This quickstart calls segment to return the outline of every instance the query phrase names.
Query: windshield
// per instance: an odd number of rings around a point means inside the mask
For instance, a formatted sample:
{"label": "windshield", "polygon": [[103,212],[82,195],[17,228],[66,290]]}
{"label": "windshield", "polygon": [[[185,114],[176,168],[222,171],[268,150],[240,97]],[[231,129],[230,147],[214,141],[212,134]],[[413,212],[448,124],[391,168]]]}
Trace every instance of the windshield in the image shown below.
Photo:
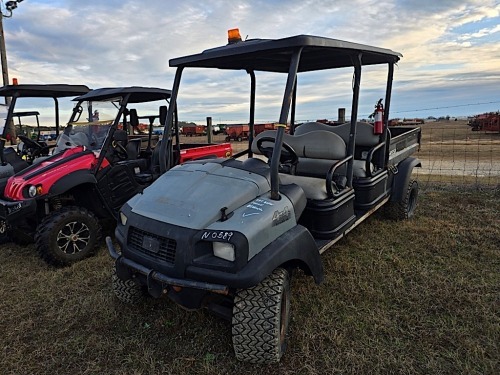
{"label": "windshield", "polygon": [[113,101],[99,102],[86,102],[80,104],[82,110],[81,114],[77,120],[69,123],[59,137],[56,144],[55,153],[68,148],[79,146],[83,146],[93,151],[100,151],[105,140],[109,130],[113,124],[118,113],[119,107],[118,100]]}

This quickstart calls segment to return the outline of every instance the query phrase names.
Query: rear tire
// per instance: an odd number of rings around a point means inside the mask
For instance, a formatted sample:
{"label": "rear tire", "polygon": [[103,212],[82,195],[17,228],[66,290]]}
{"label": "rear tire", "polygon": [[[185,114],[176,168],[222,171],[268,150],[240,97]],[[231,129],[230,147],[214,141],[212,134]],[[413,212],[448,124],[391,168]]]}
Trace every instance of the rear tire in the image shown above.
{"label": "rear tire", "polygon": [[69,206],[53,212],[44,218],[38,227],[35,237],[36,247],[41,258],[49,264],[57,267],[61,267],[70,265],[94,254],[96,246],[100,238],[101,227],[97,219],[93,213],[84,208],[76,206]]}
{"label": "rear tire", "polygon": [[385,209],[385,213],[388,218],[394,220],[407,220],[413,217],[416,209],[419,188],[418,184],[416,180],[410,180],[408,185],[400,201],[396,202],[388,202]]}
{"label": "rear tire", "polygon": [[116,268],[117,267],[113,266],[111,278],[112,284],[112,288],[115,295],[120,301],[129,304],[136,304],[143,300],[145,295],[143,288],[133,279],[129,279],[124,281],[118,277],[116,272]]}
{"label": "rear tire", "polygon": [[271,274],[255,287],[238,291],[234,301],[232,323],[232,335],[234,351],[238,360],[254,363],[270,364],[279,362],[286,349],[290,310],[290,276],[288,271],[282,268],[277,268]]}

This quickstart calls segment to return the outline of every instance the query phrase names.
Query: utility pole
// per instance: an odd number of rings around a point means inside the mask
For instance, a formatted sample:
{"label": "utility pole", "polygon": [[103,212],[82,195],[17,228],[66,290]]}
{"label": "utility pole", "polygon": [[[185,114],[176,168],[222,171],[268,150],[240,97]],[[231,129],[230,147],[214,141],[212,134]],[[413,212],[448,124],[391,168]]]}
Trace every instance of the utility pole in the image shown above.
{"label": "utility pole", "polygon": [[[12,1],[7,1],[5,5],[8,15],[5,15],[0,8],[0,60],[2,72],[3,84],[4,86],[9,84],[9,80],[7,62],[6,48],[5,43],[5,38],[3,26],[3,18],[6,17],[8,18],[12,16],[12,10],[17,8],[18,3],[22,2],[24,0],[16,0]],[[3,136],[10,135],[11,144],[16,145],[16,133],[14,123],[12,120],[6,125],[7,129],[4,130]],[[11,103],[11,97],[5,97],[5,103],[8,108]]]}

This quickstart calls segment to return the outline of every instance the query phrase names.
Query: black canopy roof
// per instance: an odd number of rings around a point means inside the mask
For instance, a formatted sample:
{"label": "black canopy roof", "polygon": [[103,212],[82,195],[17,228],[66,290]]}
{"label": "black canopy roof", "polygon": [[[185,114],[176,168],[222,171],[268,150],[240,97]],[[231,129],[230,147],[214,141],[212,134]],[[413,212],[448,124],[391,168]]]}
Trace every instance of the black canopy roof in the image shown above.
{"label": "black canopy roof", "polygon": [[171,95],[171,90],[157,88],[132,86],[134,87],[126,87],[104,88],[96,89],[89,92],[74,99],[76,101],[83,100],[96,101],[107,100],[120,97],[124,97],[131,93],[128,103],[137,103],[168,99]]}
{"label": "black canopy roof", "polygon": [[11,115],[14,117],[21,117],[34,116],[38,116],[41,114],[37,111],[27,111],[25,112],[15,112]]}
{"label": "black canopy roof", "polygon": [[402,55],[391,50],[334,39],[307,35],[299,35],[281,39],[255,39],[206,50],[199,54],[172,59],[169,63],[171,67],[199,67],[229,69],[247,69],[259,71],[282,72],[288,72],[291,54],[302,46],[303,50],[300,60],[299,72],[346,67],[352,66],[359,53],[362,53],[362,65],[368,65],[388,63],[396,63]]}
{"label": "black canopy roof", "polygon": [[75,96],[84,94],[90,91],[88,87],[84,85],[51,84],[20,84],[18,85],[7,85],[0,88],[0,96],[37,97],[42,97],[53,98]]}

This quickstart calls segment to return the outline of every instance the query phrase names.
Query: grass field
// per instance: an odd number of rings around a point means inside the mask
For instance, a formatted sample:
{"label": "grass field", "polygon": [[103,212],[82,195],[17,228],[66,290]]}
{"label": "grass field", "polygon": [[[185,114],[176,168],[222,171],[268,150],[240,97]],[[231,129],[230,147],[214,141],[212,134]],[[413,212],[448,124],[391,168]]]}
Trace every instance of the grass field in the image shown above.
{"label": "grass field", "polygon": [[230,324],[203,311],[189,312],[182,310],[166,299],[150,300],[145,305],[127,306],[114,299],[110,283],[111,260],[103,247],[96,256],[64,269],[52,269],[36,256],[34,246],[1,245],[0,250],[0,374],[269,374],[497,374],[500,370],[500,195],[498,190],[483,192],[475,191],[427,190],[421,194],[416,216],[411,222],[385,221],[378,215],[368,220],[324,254],[325,282],[317,287],[309,277],[295,273],[292,285],[292,316],[289,348],[279,365],[267,366],[252,365],[236,361],[232,352]]}

